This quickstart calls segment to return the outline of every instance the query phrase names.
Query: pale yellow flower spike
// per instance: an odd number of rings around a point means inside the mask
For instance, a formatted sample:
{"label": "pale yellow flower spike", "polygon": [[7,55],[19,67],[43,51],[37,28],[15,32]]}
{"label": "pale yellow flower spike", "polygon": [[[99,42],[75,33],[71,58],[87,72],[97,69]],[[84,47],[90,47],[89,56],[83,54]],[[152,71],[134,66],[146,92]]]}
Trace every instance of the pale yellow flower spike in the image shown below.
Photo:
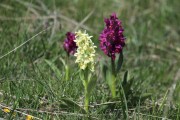
{"label": "pale yellow flower spike", "polygon": [[29,115],[27,115],[26,118],[26,120],[33,120],[33,116]]}
{"label": "pale yellow flower spike", "polygon": [[5,108],[2,110],[6,113],[9,113],[10,111],[10,109],[9,108]]}
{"label": "pale yellow flower spike", "polygon": [[74,54],[77,58],[75,62],[79,64],[80,69],[84,69],[82,70],[86,69],[87,65],[89,67],[91,71],[94,71],[94,66],[95,62],[94,60],[95,54],[95,50],[96,46],[94,46],[94,44],[91,39],[92,37],[93,36],[89,36],[86,32],[79,31],[74,33],[76,34],[76,39],[73,41],[75,41],[78,48],[77,47],[77,52]]}

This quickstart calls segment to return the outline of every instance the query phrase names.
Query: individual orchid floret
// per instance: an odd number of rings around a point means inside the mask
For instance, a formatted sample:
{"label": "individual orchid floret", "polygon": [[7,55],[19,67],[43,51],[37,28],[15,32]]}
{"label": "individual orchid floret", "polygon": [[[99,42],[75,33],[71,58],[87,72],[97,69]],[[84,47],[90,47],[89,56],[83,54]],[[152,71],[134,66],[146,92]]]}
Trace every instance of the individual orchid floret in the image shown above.
{"label": "individual orchid floret", "polygon": [[75,55],[77,58],[75,62],[79,64],[80,69],[81,69],[85,70],[88,66],[88,69],[91,69],[89,70],[94,71],[94,66],[95,62],[94,60],[95,54],[95,50],[96,46],[94,44],[91,39],[92,37],[93,36],[89,36],[86,32],[78,31],[79,32],[75,32],[76,37],[74,41],[75,41],[78,48],[77,49],[77,53],[76,51]]}
{"label": "individual orchid floret", "polygon": [[118,19],[115,13],[113,13],[110,17],[110,18],[104,20],[104,21],[106,24],[106,26],[100,35],[99,39],[100,41],[100,47],[103,52],[107,55],[113,59],[111,60],[115,60],[115,54],[117,53],[121,53],[122,50],[125,45],[125,38],[123,34],[124,29],[123,29],[121,21],[119,20]]}
{"label": "individual orchid floret", "polygon": [[74,43],[75,38],[75,34],[71,32],[67,32],[66,34],[66,38],[63,45],[64,49],[67,53],[69,55],[70,54],[74,55],[74,54],[76,51],[77,47],[75,41]]}

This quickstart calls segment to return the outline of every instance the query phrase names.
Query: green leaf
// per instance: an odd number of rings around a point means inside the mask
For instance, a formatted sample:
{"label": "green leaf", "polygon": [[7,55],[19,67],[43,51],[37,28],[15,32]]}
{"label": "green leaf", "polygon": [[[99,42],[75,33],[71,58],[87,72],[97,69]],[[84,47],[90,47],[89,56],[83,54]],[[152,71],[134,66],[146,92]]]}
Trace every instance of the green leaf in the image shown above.
{"label": "green leaf", "polygon": [[106,76],[108,68],[107,65],[103,65],[103,68],[102,69],[104,78],[106,79]]}
{"label": "green leaf", "polygon": [[83,80],[85,79],[84,74],[82,70],[80,70],[79,73],[80,79]]}
{"label": "green leaf", "polygon": [[116,72],[117,74],[120,70],[122,66],[123,60],[123,51],[122,51],[119,56],[119,58],[117,62],[117,65]]}
{"label": "green leaf", "polygon": [[132,88],[132,84],[134,80],[134,77],[132,77],[132,78],[128,80],[128,72],[127,70],[124,74],[123,81],[122,82],[122,86],[126,95],[127,96],[132,93],[131,86]]}
{"label": "green leaf", "polygon": [[64,61],[65,60],[60,57],[61,62],[63,63],[64,67],[66,67],[66,62]]}
{"label": "green leaf", "polygon": [[127,96],[132,92],[131,88],[134,78],[135,77],[131,78],[132,79],[128,80],[128,83],[124,86],[123,86],[125,93]]}
{"label": "green leaf", "polygon": [[60,70],[55,66],[55,64],[48,60],[45,60],[45,61],[49,66],[53,72],[54,72],[57,77],[58,78],[62,77],[61,76]]}
{"label": "green leaf", "polygon": [[96,84],[96,79],[97,81],[96,77],[95,77],[91,78],[91,79],[88,83],[88,87],[87,88],[88,94],[90,94],[95,86]]}
{"label": "green leaf", "polygon": [[108,70],[107,69],[106,77],[106,81],[107,81],[111,91],[112,96],[115,97],[116,95],[116,86],[115,81],[116,83],[116,78],[114,74],[112,74],[112,72]]}
{"label": "green leaf", "polygon": [[71,108],[68,110],[73,110],[71,111],[75,110],[84,114],[86,114],[86,111],[80,106],[75,102],[71,100],[66,98],[63,98],[60,100],[66,104],[68,108]]}
{"label": "green leaf", "polygon": [[122,86],[125,86],[127,83],[128,76],[128,72],[127,70],[124,74]]}

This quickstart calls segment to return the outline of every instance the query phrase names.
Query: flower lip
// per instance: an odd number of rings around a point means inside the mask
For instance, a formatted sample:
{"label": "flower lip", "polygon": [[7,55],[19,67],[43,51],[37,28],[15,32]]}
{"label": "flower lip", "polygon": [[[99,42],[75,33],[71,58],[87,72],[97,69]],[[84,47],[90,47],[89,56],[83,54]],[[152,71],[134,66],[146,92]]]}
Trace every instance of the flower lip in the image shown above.
{"label": "flower lip", "polygon": [[99,38],[100,42],[100,47],[103,52],[108,56],[112,58],[114,61],[115,59],[115,54],[118,53],[122,52],[122,50],[125,45],[125,38],[123,34],[124,30],[121,24],[122,24],[120,20],[117,17],[115,13],[111,13],[113,14],[109,17],[111,18],[105,18],[104,21],[106,25],[106,26],[102,32],[101,33]]}

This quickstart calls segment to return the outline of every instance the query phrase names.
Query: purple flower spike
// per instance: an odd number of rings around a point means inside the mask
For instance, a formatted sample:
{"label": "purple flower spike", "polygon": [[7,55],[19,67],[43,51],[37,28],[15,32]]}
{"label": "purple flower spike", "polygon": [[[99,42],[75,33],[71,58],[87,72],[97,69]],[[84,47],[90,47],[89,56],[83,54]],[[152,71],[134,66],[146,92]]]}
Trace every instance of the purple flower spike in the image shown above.
{"label": "purple flower spike", "polygon": [[100,47],[103,52],[104,50],[104,53],[110,57],[114,60],[115,60],[115,54],[117,53],[121,53],[122,50],[125,45],[125,38],[123,34],[124,29],[123,28],[121,24],[121,23],[120,19],[119,21],[115,13],[112,13],[112,14],[109,19],[105,19],[104,21],[106,24],[106,26],[100,35],[99,39],[100,41]]}
{"label": "purple flower spike", "polygon": [[67,32],[66,35],[67,38],[65,40],[63,45],[64,49],[68,54],[68,55],[71,54],[73,55],[76,51],[77,47],[75,41],[74,43],[75,38],[75,34],[71,32]]}

